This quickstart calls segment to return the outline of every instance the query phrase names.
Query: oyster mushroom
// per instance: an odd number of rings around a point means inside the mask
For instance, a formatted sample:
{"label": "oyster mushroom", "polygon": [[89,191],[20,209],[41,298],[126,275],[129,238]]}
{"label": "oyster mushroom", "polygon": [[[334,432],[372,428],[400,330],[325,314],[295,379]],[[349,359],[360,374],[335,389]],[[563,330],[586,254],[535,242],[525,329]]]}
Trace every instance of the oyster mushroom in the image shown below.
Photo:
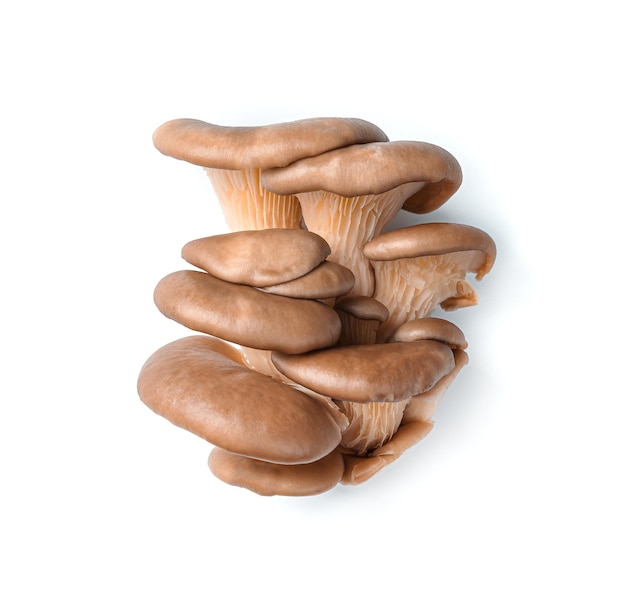
{"label": "oyster mushroom", "polygon": [[275,194],[264,188],[260,181],[261,169],[284,166],[294,161],[348,145],[387,140],[387,136],[375,125],[360,119],[330,117],[307,119],[264,126],[248,127],[226,127],[191,119],[179,119],[167,122],[157,129],[153,136],[155,147],[164,154],[204,167],[218,197],[227,224],[232,231],[254,229],[281,228],[299,228],[301,224],[300,206],[296,197]]}
{"label": "oyster mushroom", "polygon": [[[453,369],[439,380],[435,386],[423,393],[418,394],[402,404],[403,410],[400,424],[386,442],[374,447],[365,455],[357,453],[344,455],[345,470],[342,479],[342,484],[360,484],[365,482],[385,467],[398,459],[405,451],[425,438],[432,429],[434,424],[431,418],[439,402],[460,371],[468,363],[467,354],[463,351],[455,349],[453,352],[455,365]],[[343,433],[342,440],[350,430],[353,425],[349,426]],[[362,427],[367,430],[367,419]],[[381,423],[376,421],[376,426]]]}
{"label": "oyster mushroom", "polygon": [[[330,324],[333,335],[328,342],[335,338],[338,321],[327,308],[316,304],[298,302],[293,299],[322,299],[333,298],[349,291],[354,283],[354,277],[348,269],[325,259],[331,251],[328,245],[319,235],[300,229],[267,229],[241,231],[195,240],[183,246],[182,255],[187,261],[222,281],[246,286],[239,289],[235,286],[204,283],[202,294],[207,316],[211,316],[213,323],[195,323],[191,327],[243,345],[244,354],[249,367],[278,379],[283,379],[271,363],[268,351],[276,346],[261,347],[264,341],[271,340],[272,336],[254,339],[254,344],[247,343],[251,338],[243,335],[247,327],[257,328],[268,325],[273,336],[289,333],[288,318],[295,317],[305,323],[311,324],[315,314],[323,313],[324,317],[318,322],[324,329]],[[188,298],[180,300],[170,290],[165,308],[176,320],[182,309],[189,313]],[[232,331],[221,325],[219,318],[224,308],[231,312],[241,328]],[[300,318],[292,311],[265,313],[270,305],[298,307],[307,312]],[[249,298],[249,308],[239,314],[232,312],[238,303],[232,303],[232,297]],[[268,294],[268,298],[258,295],[261,291]],[[214,310],[209,307],[216,302],[218,307]],[[204,278],[193,275],[199,282]],[[181,289],[189,287],[188,280]],[[321,347],[312,345],[307,350]]]}
{"label": "oyster mushroom", "polygon": [[293,162],[287,166],[264,169],[261,176],[262,186],[278,194],[296,195],[300,202],[306,228],[325,238],[333,250],[329,258],[347,267],[355,274],[356,282],[351,294],[370,296],[374,289],[374,278],[370,264],[362,252],[363,245],[376,236],[403,206],[420,213],[432,211],[445,202],[458,188],[462,177],[460,167],[454,157],[441,148],[427,143],[407,141],[374,142],[344,147]]}
{"label": "oyster mushroom", "polygon": [[344,471],[344,463],[342,455],[337,449],[316,462],[294,465],[276,464],[235,454],[219,448],[213,448],[209,458],[209,467],[216,477],[229,484],[242,487],[264,496],[280,495],[287,496],[306,496],[319,494],[329,490],[341,481]]}
{"label": "oyster mushroom", "polygon": [[430,339],[445,343],[453,349],[463,349],[467,348],[467,342],[463,333],[458,327],[451,322],[440,318],[428,317],[424,317],[418,319],[409,321],[399,326],[389,340],[389,342],[409,342]]}
{"label": "oyster mushroom", "polygon": [[198,239],[187,243],[182,250],[182,257],[191,264],[225,281],[259,287],[281,284],[303,276],[321,264],[330,253],[330,248],[325,240],[317,235],[308,231],[296,229],[265,229],[240,231]]}
{"label": "oyster mushroom", "polygon": [[347,417],[350,424],[343,433],[342,446],[356,454],[363,455],[384,444],[394,435],[401,421],[404,408],[412,397],[427,391],[454,368],[454,355],[447,345],[431,340],[424,341],[335,347],[301,355],[288,355],[272,352],[272,361],[280,372],[306,389],[328,396],[339,402],[340,409]]}
{"label": "oyster mushroom", "polygon": [[[366,403],[343,401],[337,401],[340,409],[347,417],[349,424],[342,434],[342,445],[359,455],[368,454],[391,441],[402,422],[406,422],[406,409],[412,401],[416,401],[421,397],[427,395],[432,391],[428,391],[398,402],[372,402]],[[407,323],[401,327],[388,342],[411,342],[425,340],[434,340],[447,344],[451,349],[465,348],[467,343],[461,330],[453,324],[443,319],[426,318]],[[376,332],[371,330],[369,341],[375,343]],[[421,426],[417,442],[425,428]],[[402,434],[406,436],[408,431],[404,430]],[[339,301],[353,299],[349,297]],[[396,450],[390,447],[389,451]],[[343,330],[340,341],[344,335]],[[439,381],[435,387],[440,386]]]}
{"label": "oyster mushroom", "polygon": [[454,367],[453,353],[445,344],[427,340],[416,342],[334,347],[298,355],[272,352],[272,360],[279,370],[290,379],[318,393],[345,401],[368,402],[397,402],[426,391]]}
{"label": "oyster mushroom", "polygon": [[245,286],[223,281],[205,272],[195,271],[180,271],[168,275],[159,282],[154,292],[155,304],[164,315],[195,331],[202,332],[248,347],[267,350],[277,350],[289,353],[301,353],[333,345],[337,342],[341,329],[339,317],[333,309],[317,301],[276,296]]}
{"label": "oyster mushroom", "polygon": [[286,297],[308,299],[331,299],[344,295],[350,291],[354,285],[355,279],[351,271],[339,264],[327,260],[304,275],[283,283],[262,287],[256,287],[261,291]]}
{"label": "oyster mushroom", "polygon": [[290,387],[249,369],[243,364],[237,350],[223,341],[205,336],[191,336],[168,344],[155,352],[144,364],[138,379],[138,391],[141,398],[152,410],[179,426],[230,452],[274,463],[289,464],[302,464],[317,461],[335,450],[341,439],[340,419],[322,403]]}
{"label": "oyster mushroom", "polygon": [[476,304],[478,299],[473,288],[466,278],[467,272],[474,272],[478,281],[491,270],[497,252],[493,239],[483,231],[467,225],[443,223],[425,223],[381,234],[365,245],[362,251],[374,267],[376,283],[374,297],[388,307],[390,318],[379,328],[378,341],[383,343],[402,324],[410,320],[427,316],[440,304],[445,311]]}

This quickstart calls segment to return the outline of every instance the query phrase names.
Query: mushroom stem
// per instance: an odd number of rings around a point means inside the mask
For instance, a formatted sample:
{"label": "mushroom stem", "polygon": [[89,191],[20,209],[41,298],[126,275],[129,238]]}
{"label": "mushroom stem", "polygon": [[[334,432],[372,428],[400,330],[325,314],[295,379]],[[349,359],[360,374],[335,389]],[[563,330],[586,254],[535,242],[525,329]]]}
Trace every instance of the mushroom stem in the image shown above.
{"label": "mushroom stem", "polygon": [[381,232],[386,225],[398,212],[409,194],[409,188],[414,190],[423,183],[410,183],[380,194],[372,194],[355,197],[346,197],[325,191],[318,191],[298,193],[297,197],[300,202],[305,225],[308,230],[316,233],[325,239],[331,247],[331,253],[328,259],[349,268],[354,274],[356,281],[350,295],[358,295],[371,296],[374,290],[374,274],[369,261],[363,254],[363,246]]}
{"label": "mushroom stem", "polygon": [[340,409],[346,416],[350,422],[347,428],[343,431],[341,443],[342,447],[359,456],[364,456],[388,442],[396,433],[402,421],[405,409],[411,398],[396,402],[377,402],[361,403],[342,401],[338,401]]}
{"label": "mushroom stem", "polygon": [[282,196],[267,190],[260,183],[260,169],[256,168],[240,170],[232,170],[213,168],[205,168],[219,201],[226,223],[231,231],[252,230],[258,230],[272,228],[301,228],[302,215],[299,202],[295,196],[291,195]]}
{"label": "mushroom stem", "polygon": [[[349,421],[349,425],[343,432],[341,446],[351,453],[362,456],[381,446],[394,436],[402,420],[405,408],[410,399],[397,402],[375,403],[361,403],[337,400],[336,402]],[[387,309],[370,298],[352,296],[339,300],[335,307],[342,324],[342,331],[338,342],[340,346],[375,344],[378,328],[388,315]]]}

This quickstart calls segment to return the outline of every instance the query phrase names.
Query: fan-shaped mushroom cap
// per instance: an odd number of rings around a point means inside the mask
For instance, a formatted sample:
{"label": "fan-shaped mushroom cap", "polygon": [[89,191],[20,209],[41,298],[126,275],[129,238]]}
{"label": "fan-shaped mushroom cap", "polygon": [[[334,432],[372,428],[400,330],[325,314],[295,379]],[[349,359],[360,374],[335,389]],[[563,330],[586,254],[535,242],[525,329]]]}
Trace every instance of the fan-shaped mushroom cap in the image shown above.
{"label": "fan-shaped mushroom cap", "polygon": [[362,296],[347,296],[337,300],[334,306],[335,310],[346,313],[361,320],[375,320],[379,322],[384,322],[388,317],[389,313],[387,308],[380,302],[370,297]]}
{"label": "fan-shaped mushroom cap", "polygon": [[320,494],[333,488],[342,478],[344,467],[342,455],[337,451],[332,452],[318,461],[300,465],[281,465],[253,459],[234,454],[216,447],[211,453],[209,459],[209,466],[214,475],[223,481],[232,485],[242,487],[264,496],[282,495],[287,496],[306,496]]}
{"label": "fan-shaped mushroom cap", "polygon": [[348,145],[387,140],[386,134],[376,126],[362,119],[331,117],[319,117],[269,125],[245,127],[231,127],[217,125],[194,119],[176,119],[161,125],[153,135],[154,146],[163,154],[201,166],[213,168],[238,170],[252,168],[262,169],[287,165],[294,161]]}
{"label": "fan-shaped mushroom cap", "polygon": [[359,402],[380,401],[400,401],[427,390],[454,367],[454,357],[449,347],[435,341],[418,341],[418,342],[334,347],[301,355],[289,355],[273,352],[272,361],[280,372],[304,387],[338,400]]}
{"label": "fan-shaped mushroom cap", "polygon": [[429,339],[445,343],[453,349],[464,349],[468,346],[463,333],[457,326],[445,319],[430,317],[425,317],[409,321],[399,326],[389,340],[389,342],[408,342]]}
{"label": "fan-shaped mushroom cap", "polygon": [[461,169],[456,159],[444,149],[431,144],[414,141],[394,141],[385,143],[375,142],[341,148],[295,162],[284,168],[271,168],[263,171],[261,179],[265,187],[278,194],[293,194],[321,190],[331,192],[344,197],[352,197],[383,193],[402,186],[406,187],[403,201],[405,209],[419,213],[427,213],[441,206],[460,186],[462,179]]}
{"label": "fan-shaped mushroom cap", "polygon": [[171,343],[156,351],[147,361],[139,374],[138,391],[141,399],[153,410],[177,425],[231,452],[276,463],[297,464],[317,461],[335,449],[341,438],[341,431],[333,417],[322,403],[290,387],[249,369],[231,358],[236,355],[228,344],[210,337],[192,336]]}
{"label": "fan-shaped mushroom cap", "polygon": [[188,243],[182,248],[182,257],[189,263],[202,269],[220,279],[229,282],[260,287],[280,284],[303,276],[322,263],[330,253],[330,248],[324,238],[308,231],[297,229],[265,229],[242,231],[213,236],[195,240]]}
{"label": "fan-shaped mushroom cap", "polygon": [[475,252],[475,258],[472,262],[478,281],[488,273],[493,265],[496,255],[496,248],[493,239],[485,232],[477,228],[465,225],[448,223],[422,223],[414,226],[398,229],[384,233],[373,239],[364,246],[363,251],[366,257],[373,261],[388,261],[409,258],[440,255],[461,252]]}
{"label": "fan-shaped mushroom cap", "polygon": [[244,346],[258,349],[277,350],[287,353],[300,353],[334,345],[338,339],[341,331],[340,319],[333,309],[316,301],[275,296],[249,287],[220,280],[205,272],[193,271],[180,271],[167,276],[158,283],[154,293],[155,302],[160,311],[166,316],[193,330],[206,333]]}
{"label": "fan-shaped mushroom cap", "polygon": [[376,283],[374,297],[387,306],[391,317],[379,328],[379,342],[384,342],[397,327],[407,321],[428,316],[438,305],[447,310],[477,304],[478,298],[472,286],[466,279],[467,272],[474,272],[478,280],[489,271],[494,263],[496,253],[494,241],[485,232],[470,226],[445,223],[427,223],[388,232],[378,236],[364,246],[363,252],[373,265]]}
{"label": "fan-shaped mushroom cap", "polygon": [[349,269],[331,261],[325,261],[301,277],[279,284],[268,286],[258,287],[261,291],[277,295],[295,298],[312,299],[328,299],[344,295],[351,290],[355,282],[355,277]]}
{"label": "fan-shaped mushroom cap", "polygon": [[440,206],[460,184],[460,169],[457,162],[445,150],[429,144],[408,142],[376,142],[345,147],[294,162],[286,167],[265,169],[261,175],[262,186],[272,192],[282,195],[296,195],[299,199],[306,228],[323,236],[332,248],[330,259],[348,267],[355,274],[356,280],[352,293],[356,295],[372,295],[374,284],[372,268],[362,252],[363,245],[378,234],[407,201],[415,207],[424,196],[423,212]]}

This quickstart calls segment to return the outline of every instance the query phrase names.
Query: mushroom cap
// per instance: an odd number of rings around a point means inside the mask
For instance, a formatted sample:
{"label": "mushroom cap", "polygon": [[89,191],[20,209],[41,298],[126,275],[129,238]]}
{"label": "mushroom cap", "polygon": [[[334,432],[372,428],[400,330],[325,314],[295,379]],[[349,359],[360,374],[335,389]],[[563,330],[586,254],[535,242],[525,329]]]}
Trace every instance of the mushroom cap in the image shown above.
{"label": "mushroom cap", "polygon": [[414,342],[343,346],[312,352],[302,355],[288,355],[272,352],[272,361],[281,373],[304,387],[339,400],[359,402],[382,401],[394,402],[404,400],[429,389],[443,376],[454,368],[454,359],[451,349],[445,344],[430,340]]}
{"label": "mushroom cap", "polygon": [[381,322],[386,321],[389,316],[389,312],[386,306],[379,301],[373,298],[365,296],[349,296],[338,299],[333,306],[335,310],[343,312],[361,320],[375,320]]}
{"label": "mushroom cap", "polygon": [[472,226],[449,223],[424,223],[383,233],[365,244],[363,252],[368,259],[375,261],[389,261],[406,258],[440,255],[451,253],[469,251],[477,252],[478,257],[475,269],[477,279],[481,279],[492,268],[496,255],[496,248],[493,239],[485,232]]}
{"label": "mushroom cap", "polygon": [[296,161],[287,166],[271,168],[263,171],[261,178],[263,186],[276,194],[287,195],[322,190],[346,197],[351,197],[382,193],[406,185],[406,197],[403,208],[413,212],[427,213],[441,206],[460,186],[462,178],[460,166],[454,157],[445,150],[435,145],[414,141],[394,141],[390,142],[374,142],[340,148]]}
{"label": "mushroom cap", "polygon": [[319,117],[269,125],[246,127],[229,127],[212,124],[193,119],[176,119],[161,125],[153,135],[154,146],[163,154],[204,167],[227,169],[266,168],[286,165],[296,160],[348,145],[387,140],[386,134],[376,126],[362,119],[330,117]]}
{"label": "mushroom cap", "polygon": [[271,462],[295,464],[312,462],[320,459],[335,449],[341,440],[341,430],[324,404],[288,386],[249,369],[233,359],[232,347],[220,340],[203,336],[191,336],[172,342],[158,350],[146,361],[139,375],[138,390],[141,400],[155,412],[177,425],[228,451]]}
{"label": "mushroom cap", "polygon": [[347,268],[335,262],[325,261],[318,266],[302,276],[281,284],[259,287],[261,291],[282,296],[306,299],[326,299],[340,296],[350,292],[355,282],[354,274]]}
{"label": "mushroom cap", "polygon": [[409,342],[430,339],[445,343],[452,349],[464,349],[468,346],[463,333],[455,324],[444,319],[431,317],[425,317],[406,322],[398,327],[390,338],[388,342]]}
{"label": "mushroom cap", "polygon": [[327,242],[317,234],[302,229],[275,229],[248,230],[212,236],[188,242],[182,249],[182,257],[191,264],[224,281],[261,287],[280,284],[303,276],[323,262],[331,251]]}
{"label": "mushroom cap", "polygon": [[280,495],[285,496],[306,496],[319,494],[329,490],[339,483],[342,477],[344,469],[344,463],[341,453],[334,451],[316,462],[298,465],[286,465],[276,464],[249,458],[234,454],[219,448],[214,448],[211,453],[209,459],[209,466],[214,475],[223,481],[232,485],[242,487],[264,496]]}
{"label": "mushroom cap", "polygon": [[251,348],[281,351],[287,353],[300,353],[330,346],[337,342],[341,331],[340,318],[333,309],[316,301],[289,298],[268,294],[250,287],[222,281],[205,272],[193,271],[180,271],[168,275],[159,282],[154,293],[154,299],[157,306],[164,315],[193,330],[206,333]]}

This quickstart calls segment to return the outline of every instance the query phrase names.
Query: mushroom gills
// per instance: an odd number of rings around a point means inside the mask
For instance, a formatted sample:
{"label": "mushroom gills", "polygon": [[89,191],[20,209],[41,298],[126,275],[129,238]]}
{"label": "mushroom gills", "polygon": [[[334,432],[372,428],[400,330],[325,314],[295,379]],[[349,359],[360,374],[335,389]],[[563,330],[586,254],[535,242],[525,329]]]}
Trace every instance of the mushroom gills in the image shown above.
{"label": "mushroom gills", "polygon": [[396,433],[401,423],[405,409],[411,398],[398,402],[381,402],[362,403],[338,401],[339,408],[346,416],[350,423],[342,435],[341,446],[353,453],[360,456],[364,456],[388,442]]}
{"label": "mushroom gills", "polygon": [[277,228],[301,228],[302,214],[300,204],[297,198],[292,195],[278,195],[267,190],[260,183],[260,169],[256,168],[241,170],[231,170],[212,168],[204,168],[217,196],[227,225],[231,231],[258,230]]}

